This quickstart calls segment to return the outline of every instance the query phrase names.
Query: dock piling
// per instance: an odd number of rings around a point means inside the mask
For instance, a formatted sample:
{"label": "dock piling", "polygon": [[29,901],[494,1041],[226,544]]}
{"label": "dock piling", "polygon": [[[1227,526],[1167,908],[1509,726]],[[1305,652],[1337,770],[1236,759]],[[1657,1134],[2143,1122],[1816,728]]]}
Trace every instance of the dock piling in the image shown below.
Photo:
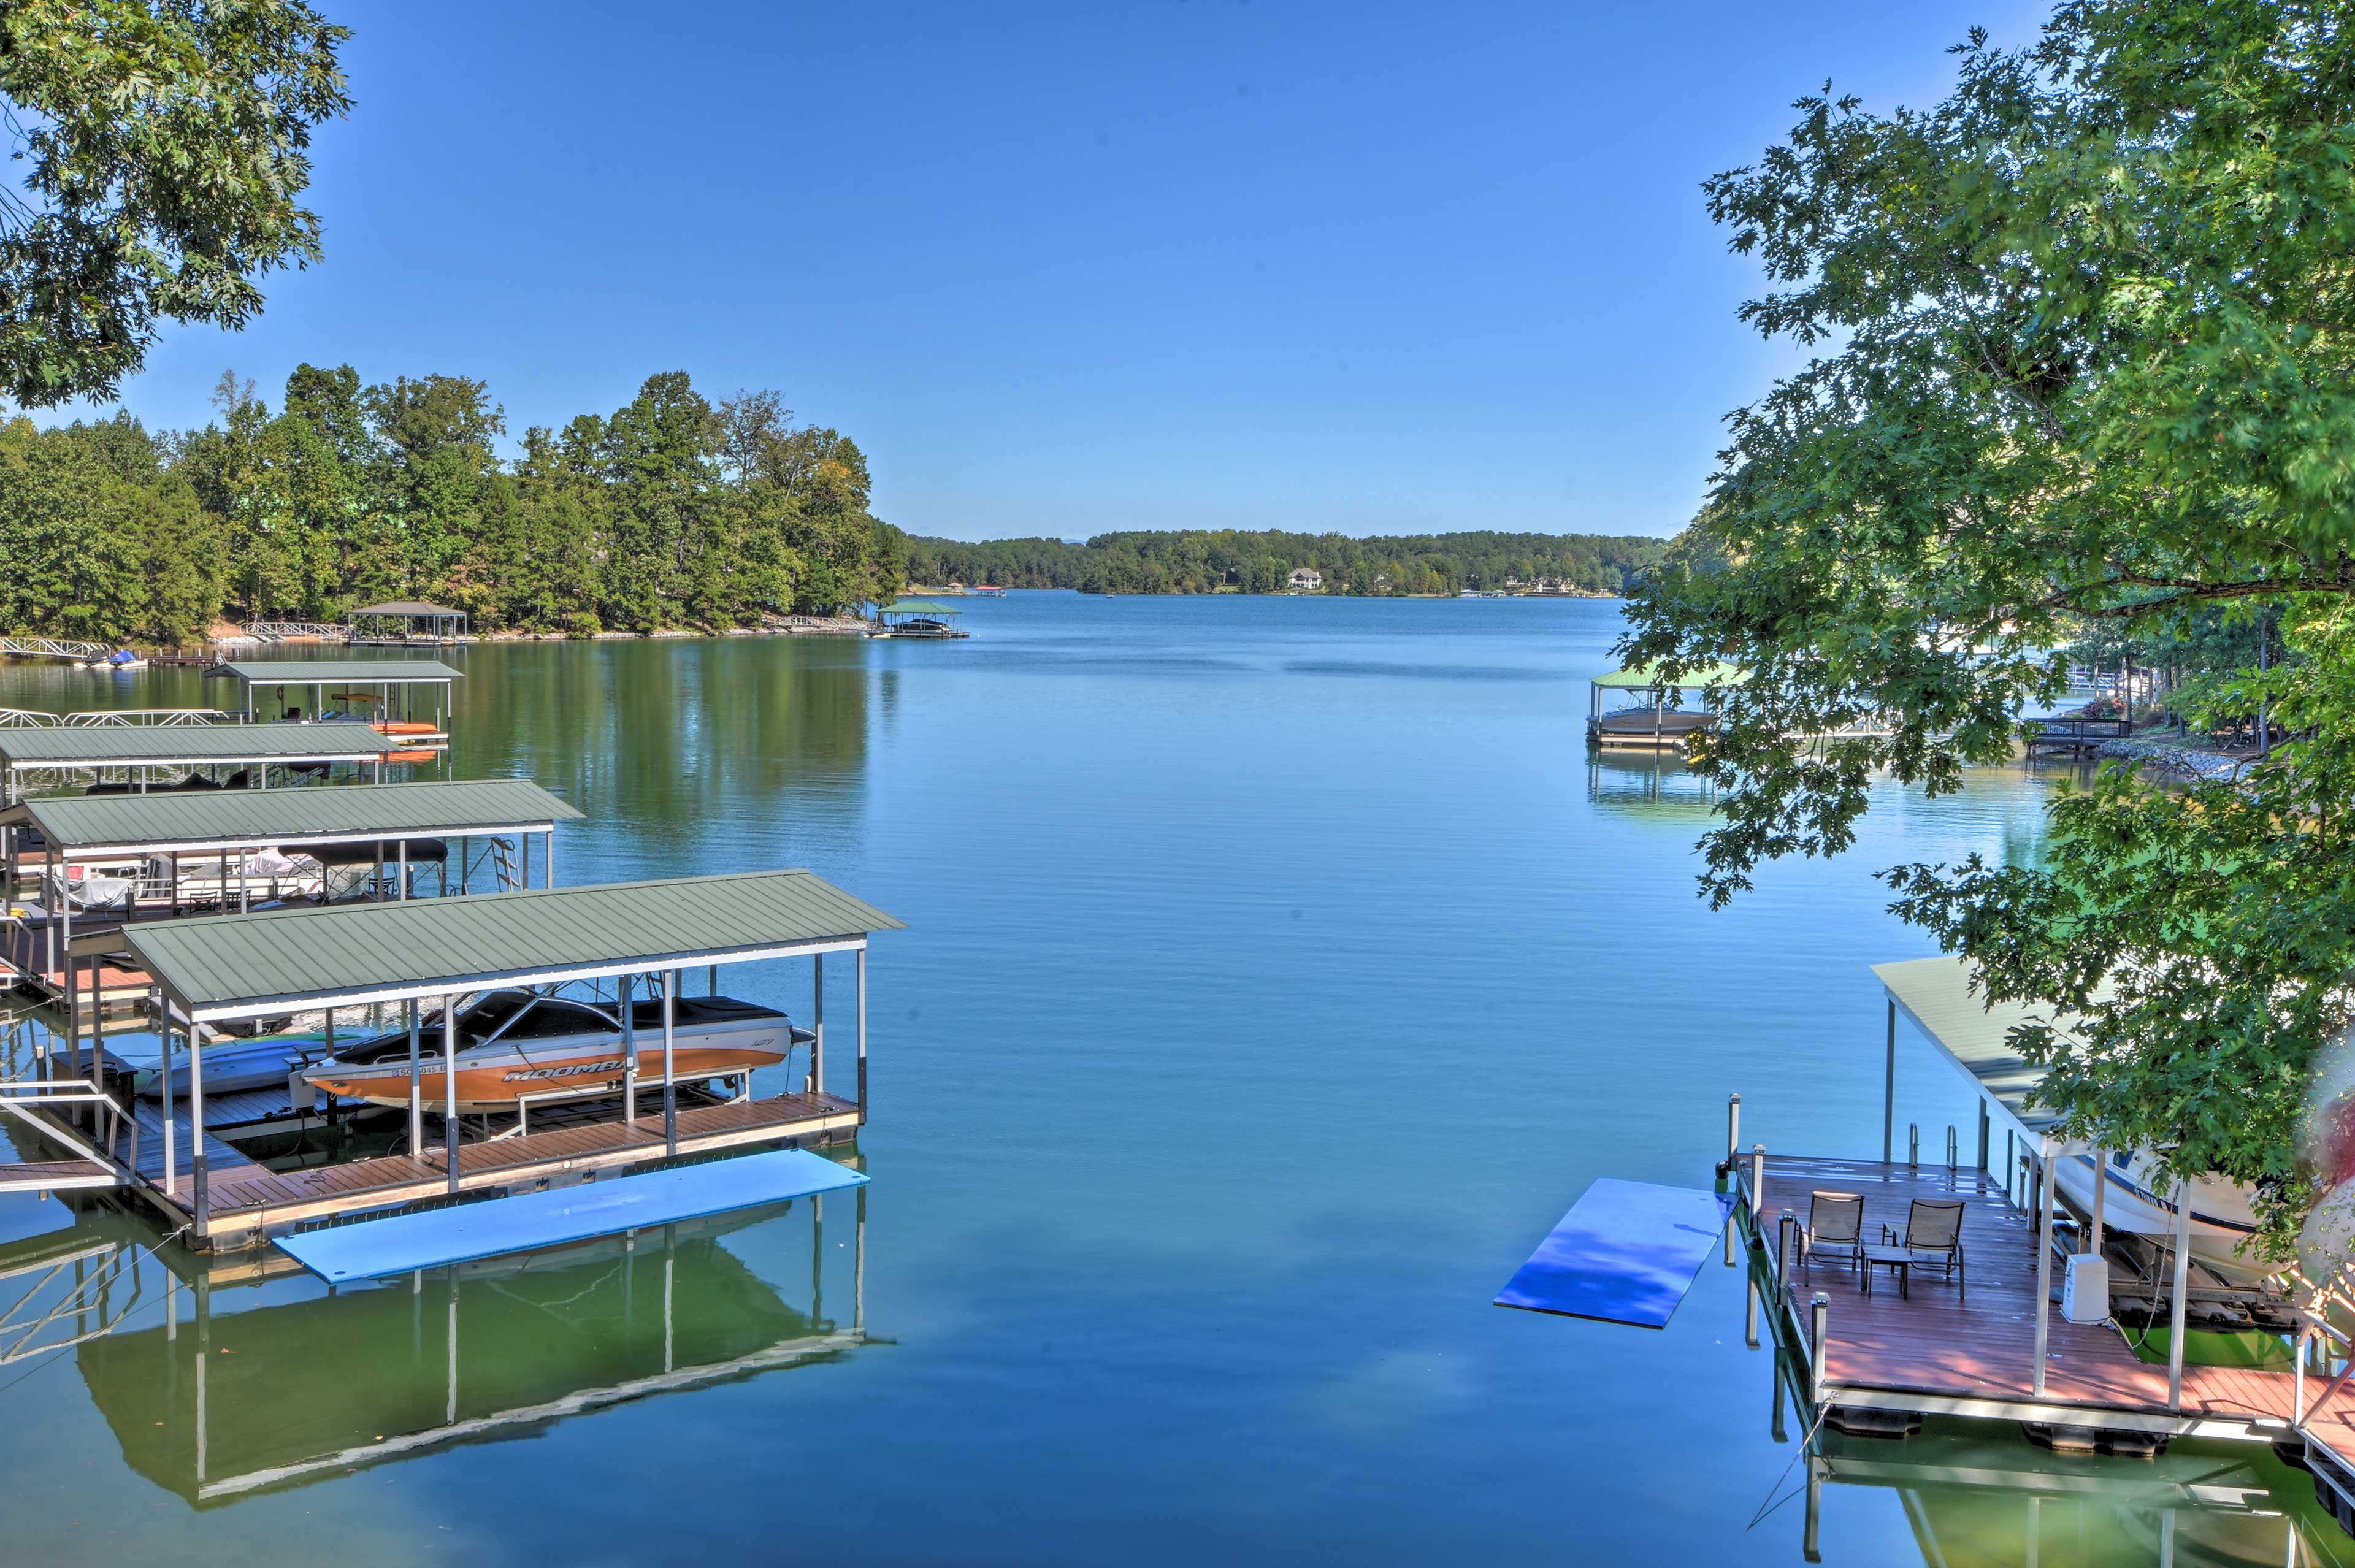
{"label": "dock piling", "polygon": [[2169,1370],[2169,1408],[2175,1413],[2181,1410],[2190,1238],[2190,1194],[2188,1180],[2179,1180],[2176,1194],[2177,1220],[2173,1264]]}
{"label": "dock piling", "polygon": [[1908,1160],[1909,1168],[1918,1168],[1919,1134],[1919,1123],[1909,1123]]}
{"label": "dock piling", "polygon": [[442,1009],[447,1097],[445,1108],[445,1147],[447,1189],[452,1198],[459,1195],[461,1180],[460,1157],[460,1121],[458,1106],[458,1046],[455,1018],[456,996],[445,995],[442,999]]}
{"label": "dock piling", "polygon": [[1810,1309],[1810,1348],[1809,1387],[1811,1403],[1820,1408],[1824,1402],[1826,1381],[1825,1359],[1828,1342],[1828,1323],[1829,1297],[1825,1292],[1817,1291],[1812,1295]]}
{"label": "dock piling", "polygon": [[1773,1275],[1778,1294],[1785,1285],[1791,1249],[1793,1232],[1797,1222],[1793,1211],[1787,1209],[1781,1211],[1777,1228],[1777,1242]]}
{"label": "dock piling", "polygon": [[619,977],[617,987],[618,1009],[622,1022],[624,1064],[623,1122],[634,1126],[636,1117],[638,1052],[634,1032],[634,976],[624,975]]}
{"label": "dock piling", "polygon": [[2041,1139],[2036,1192],[2037,1237],[2036,1307],[2034,1336],[2034,1365],[2031,1384],[2033,1396],[2041,1400],[2046,1393],[2053,1222],[2053,1185],[2044,1166],[2051,1152],[2051,1139]]}
{"label": "dock piling", "polygon": [[1725,1156],[1727,1169],[1731,1169],[1739,1154],[1740,1146],[1739,1141],[1742,1096],[1738,1093],[1729,1095],[1726,1152]]}
{"label": "dock piling", "polygon": [[1887,1001],[1887,1021],[1884,1095],[1884,1130],[1882,1160],[1887,1164],[1892,1157],[1893,1120],[1893,1095],[1896,1035],[1896,1002],[1892,995]]}
{"label": "dock piling", "polygon": [[1745,1320],[1745,1344],[1748,1349],[1754,1350],[1760,1346],[1759,1327],[1761,1295],[1758,1282],[1754,1275],[1748,1281]]}
{"label": "dock piling", "polygon": [[1749,1201],[1754,1226],[1759,1216],[1764,1197],[1766,1151],[1763,1142],[1753,1146],[1751,1159]]}
{"label": "dock piling", "polygon": [[665,973],[663,979],[662,1014],[663,1059],[663,1097],[666,1156],[676,1158],[677,1150],[676,1082],[675,1077],[675,1000],[681,971],[675,968]]}

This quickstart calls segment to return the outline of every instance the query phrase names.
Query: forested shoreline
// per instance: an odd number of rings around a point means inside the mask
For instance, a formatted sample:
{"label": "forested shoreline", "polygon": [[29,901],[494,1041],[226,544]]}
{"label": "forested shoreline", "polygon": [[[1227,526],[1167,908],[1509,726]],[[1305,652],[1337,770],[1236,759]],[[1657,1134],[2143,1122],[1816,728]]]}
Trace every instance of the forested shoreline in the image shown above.
{"label": "forested shoreline", "polygon": [[128,412],[44,429],[19,416],[0,427],[0,630],[100,641],[171,645],[201,640],[217,621],[335,622],[353,607],[393,598],[423,598],[467,611],[477,632],[570,635],[743,627],[772,613],[828,613],[890,598],[906,581],[961,581],[1122,593],[1283,592],[1295,568],[1315,568],[1325,593],[1389,596],[1482,589],[1622,593],[1666,547],[1655,538],[1467,532],[1398,537],[1203,530],[1106,532],[1082,543],[1042,538],[968,542],[908,536],[870,514],[868,464],[856,443],[834,429],[797,423],[773,391],[709,400],[679,371],[652,376],[622,409],[526,430],[513,456],[500,455],[506,416],[483,380],[436,374],[367,386],[351,368],[304,365],[290,376],[275,407],[231,373],[221,378],[214,420],[197,431],[150,431]]}
{"label": "forested shoreline", "polygon": [[426,598],[468,611],[477,630],[573,634],[747,625],[767,612],[825,613],[896,592],[904,537],[869,514],[867,460],[855,443],[833,429],[797,424],[773,391],[709,401],[678,371],[652,376],[623,409],[526,431],[512,460],[496,451],[506,418],[483,381],[440,374],[364,387],[352,368],[303,366],[292,374],[274,411],[250,383],[225,374],[215,397],[217,418],[199,431],[151,432],[129,413],[43,430],[21,416],[0,425],[0,628],[73,638],[173,644],[200,638],[216,620],[333,621],[356,605],[393,598]]}
{"label": "forested shoreline", "polygon": [[1537,590],[1540,585],[1587,593],[1621,594],[1665,551],[1666,540],[1644,536],[1556,535],[1482,531],[1360,538],[1275,531],[1178,530],[1106,532],[1081,543],[1049,538],[964,541],[911,535],[906,543],[905,567],[911,581],[928,583],[964,582],[1115,593],[1280,592],[1295,568],[1310,568],[1320,573],[1322,592],[1359,595],[1444,594],[1469,588],[1486,591]]}

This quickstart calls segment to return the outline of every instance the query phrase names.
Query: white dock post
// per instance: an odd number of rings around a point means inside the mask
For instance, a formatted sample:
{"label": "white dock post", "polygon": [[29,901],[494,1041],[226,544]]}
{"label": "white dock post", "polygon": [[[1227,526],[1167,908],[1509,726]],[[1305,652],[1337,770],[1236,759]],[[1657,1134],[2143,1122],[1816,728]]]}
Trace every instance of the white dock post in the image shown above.
{"label": "white dock post", "polygon": [[191,1151],[194,1235],[201,1239],[208,1236],[208,1164],[206,1156],[200,1051],[197,1027],[192,1018],[186,1034],[190,1061]]}
{"label": "white dock post", "polygon": [[618,1009],[622,1022],[623,1043],[625,1060],[623,1069],[624,1125],[634,1125],[636,1119],[638,1054],[634,1032],[634,976],[625,975],[618,979]]}
{"label": "white dock post", "polygon": [[1754,1228],[1763,1208],[1764,1199],[1764,1183],[1766,1152],[1763,1142],[1753,1145],[1750,1175],[1750,1202]]}
{"label": "white dock post", "polygon": [[422,1093],[421,1061],[421,1030],[418,1000],[412,997],[405,1003],[410,1089],[409,1154],[412,1159],[422,1157]]}
{"label": "white dock post", "polygon": [[1809,1381],[1811,1403],[1820,1408],[1824,1402],[1826,1381],[1825,1360],[1828,1341],[1828,1325],[1829,1299],[1826,1293],[1818,1291],[1813,1294],[1811,1302],[1810,1358]]}
{"label": "white dock post", "polygon": [[2169,1410],[2179,1413],[2182,1405],[2182,1378],[2184,1360],[2184,1339],[2187,1322],[2190,1232],[2190,1198],[2188,1179],[2179,1181],[2176,1197],[2177,1212],[2169,1369]]}
{"label": "white dock post", "polygon": [[[857,1003],[855,1040],[857,1069],[857,1095],[860,1122],[863,1127],[868,1105],[868,1061],[866,1019],[867,1007],[867,950],[863,944],[857,950],[855,962]],[[863,1187],[860,1191],[863,1215]]]}
{"label": "white dock post", "polygon": [[161,1052],[161,1099],[163,1127],[164,1190],[167,1197],[176,1197],[176,1132],[172,1081],[173,1036],[168,1017],[165,1012],[159,987],[150,985],[150,1016],[156,1019]]}
{"label": "white dock post", "polygon": [[1759,1348],[1760,1289],[1754,1275],[1748,1281],[1745,1318],[1745,1346],[1753,1350]]}
{"label": "white dock post", "polygon": [[1742,1096],[1737,1093],[1729,1096],[1726,1154],[1727,1168],[1731,1169],[1739,1154],[1740,1118]]}
{"label": "white dock post", "polygon": [[2040,1164],[2044,1167],[2038,1182],[2038,1220],[2036,1231],[2038,1247],[2032,1394],[2041,1400],[2046,1392],[2053,1215],[2053,1184],[2049,1168],[2053,1141],[2048,1136],[2040,1139]]}
{"label": "white dock post", "polygon": [[454,1198],[460,1192],[460,1132],[458,1104],[457,1033],[455,1020],[455,996],[446,995],[442,997],[442,1025],[447,1096],[445,1110],[446,1191]]}
{"label": "white dock post", "polygon": [[808,1093],[822,1092],[825,1040],[824,987],[823,952],[813,955],[814,981],[813,1030],[814,1038],[811,1048],[811,1070],[808,1082]]}
{"label": "white dock post", "polygon": [[664,974],[662,1016],[663,1047],[663,1096],[666,1151],[666,1157],[675,1157],[677,1152],[675,1066],[675,998],[679,981],[680,970],[675,968]]}

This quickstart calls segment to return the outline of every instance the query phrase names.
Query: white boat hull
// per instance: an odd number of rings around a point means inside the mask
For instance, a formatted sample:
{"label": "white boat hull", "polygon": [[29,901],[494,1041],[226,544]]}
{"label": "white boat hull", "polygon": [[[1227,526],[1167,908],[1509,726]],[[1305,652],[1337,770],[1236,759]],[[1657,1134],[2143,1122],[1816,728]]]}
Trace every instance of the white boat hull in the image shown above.
{"label": "white boat hull", "polygon": [[[2237,1282],[2254,1282],[2268,1271],[2239,1250],[2256,1228],[2248,1188],[2211,1177],[2191,1183],[2190,1253],[2197,1262]],[[2137,1153],[2120,1166],[2114,1156],[2102,1163],[2106,1180],[2102,1216],[2105,1231],[2148,1237],[2162,1246],[2170,1245],[2179,1222],[2171,1185],[2154,1177],[2159,1163],[2153,1156]],[[2061,1157],[2054,1165],[2057,1193],[2083,1214],[2093,1212],[2095,1159],[2088,1154]]]}

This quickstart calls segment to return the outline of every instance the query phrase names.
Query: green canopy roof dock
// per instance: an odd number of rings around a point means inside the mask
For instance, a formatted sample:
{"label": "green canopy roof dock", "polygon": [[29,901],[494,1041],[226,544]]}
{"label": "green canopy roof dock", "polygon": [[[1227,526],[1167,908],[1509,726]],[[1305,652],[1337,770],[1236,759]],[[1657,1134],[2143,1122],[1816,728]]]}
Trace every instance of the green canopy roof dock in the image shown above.
{"label": "green canopy roof dock", "polygon": [[931,599],[905,598],[880,608],[878,612],[878,627],[871,635],[878,636],[941,639],[963,638],[971,635],[954,624],[963,611]]}
{"label": "green canopy roof dock", "polygon": [[339,763],[366,777],[380,780],[382,765],[403,750],[400,741],[362,722],[328,722],[311,724],[281,723],[0,727],[0,804],[13,804],[40,791],[82,786],[95,793],[141,793],[178,786],[252,785],[261,789],[293,777],[330,778]]}
{"label": "green canopy roof dock", "polygon": [[385,727],[410,747],[446,749],[453,683],[464,674],[439,661],[363,657],[335,659],[273,659],[225,661],[208,669],[208,678],[233,678],[240,684],[244,718],[351,719]]}
{"label": "green canopy roof dock", "polygon": [[332,789],[182,791],[125,795],[41,797],[0,810],[0,890],[17,911],[0,928],[0,964],[23,985],[63,1001],[75,1020],[89,1008],[144,997],[149,978],[123,957],[120,932],[127,924],[278,903],[405,899],[428,890],[442,894],[553,884],[555,825],[583,814],[536,784],[517,779],[362,785]]}
{"label": "green canopy roof dock", "polygon": [[[1710,689],[1738,686],[1747,678],[1737,667],[1721,662],[1671,680],[1662,678],[1657,662],[1609,673],[1591,679],[1591,706],[1588,731],[1590,743],[1604,749],[1681,750],[1690,735],[1714,728],[1718,715],[1709,708],[1675,706],[1686,693],[1703,695]],[[1604,706],[1606,693],[1625,693],[1634,700],[1607,713]]]}
{"label": "green canopy roof dock", "polygon": [[[457,1196],[545,1189],[697,1155],[782,1145],[806,1147],[852,1138],[866,1118],[866,950],[871,934],[903,923],[807,870],[780,870],[133,923],[122,932],[127,956],[152,979],[168,1057],[186,1057],[185,1102],[175,1106],[167,1074],[162,1113],[144,1112],[101,1150],[136,1190],[205,1248],[256,1245],[293,1227],[359,1211],[386,1211]],[[272,1173],[250,1164],[217,1138],[203,1084],[207,1055],[226,1048],[212,1029],[294,1015],[373,1009],[409,1020],[409,1098],[402,1153]],[[624,1046],[610,1074],[524,1094],[513,1115],[441,1113],[458,1100],[454,1006],[491,990],[530,993],[617,1018]],[[804,956],[814,965],[811,1030],[790,1038],[783,1062],[758,1069],[769,1093],[756,1096],[751,1068],[685,1077],[673,1066],[671,1021],[698,967],[715,997],[721,967]],[[850,1098],[829,1090],[825,959],[847,953],[852,962]],[[327,1110],[397,1129],[400,1110],[364,1104]],[[664,1065],[641,1074],[641,1054]]]}

